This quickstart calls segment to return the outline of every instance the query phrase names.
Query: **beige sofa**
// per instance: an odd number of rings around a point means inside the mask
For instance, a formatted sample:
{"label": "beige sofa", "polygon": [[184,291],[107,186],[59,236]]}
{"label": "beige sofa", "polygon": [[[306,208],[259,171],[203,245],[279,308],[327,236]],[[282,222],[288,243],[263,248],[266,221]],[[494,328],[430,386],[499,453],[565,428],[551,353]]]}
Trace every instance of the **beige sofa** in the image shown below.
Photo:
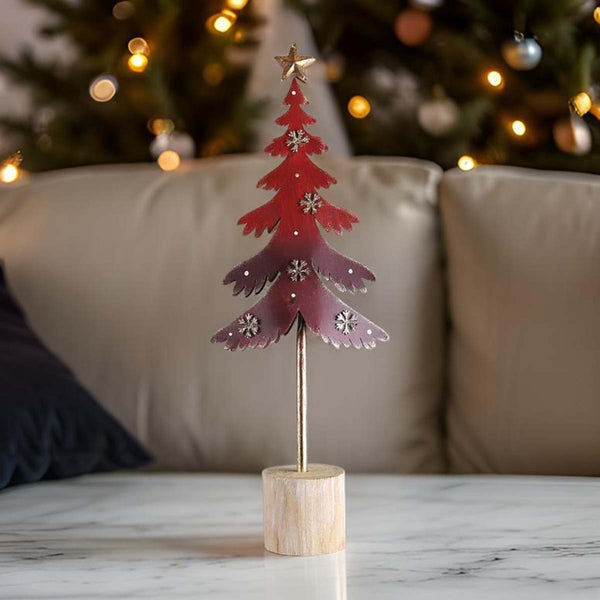
{"label": "beige sofa", "polygon": [[[350,471],[430,473],[526,473],[595,475],[600,473],[600,177],[492,167],[445,173],[430,163],[406,159],[329,159],[320,161],[339,181],[326,198],[356,213],[362,221],[352,233],[328,237],[336,247],[373,268],[378,277],[366,295],[358,295],[349,302],[387,329],[392,339],[373,351],[339,350],[309,339],[309,459],[343,465]],[[39,335],[74,371],[99,400],[155,454],[159,469],[255,471],[266,465],[295,461],[295,372],[293,335],[268,349],[229,353],[209,342],[212,333],[250,304],[250,299],[235,297],[220,283],[227,270],[266,245],[266,238],[243,237],[236,218],[270,198],[254,184],[275,165],[272,159],[251,155],[195,162],[169,175],[149,165],[93,167],[42,174],[22,185],[0,188],[0,256],[5,262],[9,282]]]}

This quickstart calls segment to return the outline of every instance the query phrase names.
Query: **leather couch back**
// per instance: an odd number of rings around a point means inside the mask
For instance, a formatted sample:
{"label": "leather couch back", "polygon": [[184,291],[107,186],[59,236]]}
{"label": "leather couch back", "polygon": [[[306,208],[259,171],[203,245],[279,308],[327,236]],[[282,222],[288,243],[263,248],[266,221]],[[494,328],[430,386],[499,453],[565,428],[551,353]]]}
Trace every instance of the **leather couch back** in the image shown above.
{"label": "leather couch back", "polygon": [[[251,299],[235,297],[220,283],[228,270],[265,246],[269,238],[244,237],[236,222],[241,215],[267,201],[271,195],[255,189],[256,182],[278,162],[258,155],[199,161],[175,173],[162,173],[153,166],[121,166],[84,168],[39,175],[29,184],[0,192],[0,257],[4,260],[10,285],[42,339],[69,365],[94,395],[155,453],[159,467],[172,469],[255,471],[263,466],[295,462],[295,361],[293,333],[267,349],[230,353],[209,342],[212,333],[251,305]],[[309,461],[330,462],[355,471],[438,472],[445,469],[440,431],[442,386],[444,375],[444,310],[436,199],[440,170],[429,163],[398,159],[360,159],[351,161],[319,160],[340,182],[326,193],[327,199],[356,213],[362,222],[344,237],[327,236],[336,248],[371,267],[378,277],[366,295],[359,294],[345,301],[389,331],[391,340],[372,351],[337,350],[310,336],[308,349]]]}

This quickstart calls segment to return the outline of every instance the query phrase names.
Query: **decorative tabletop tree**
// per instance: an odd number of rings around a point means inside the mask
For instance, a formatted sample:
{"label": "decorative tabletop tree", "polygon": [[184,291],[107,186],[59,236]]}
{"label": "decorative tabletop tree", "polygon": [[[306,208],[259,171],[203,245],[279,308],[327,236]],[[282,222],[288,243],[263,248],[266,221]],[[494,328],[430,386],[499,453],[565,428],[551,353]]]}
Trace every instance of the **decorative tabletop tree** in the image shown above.
{"label": "decorative tabletop tree", "polygon": [[[307,465],[306,436],[306,327],[336,347],[374,348],[377,340],[388,340],[386,332],[337,298],[322,282],[321,277],[333,281],[339,291],[366,291],[365,280],[375,280],[373,273],[364,266],[338,253],[323,239],[317,223],[340,234],[359,221],[356,216],[327,202],[317,191],[337,182],[334,178],[311,161],[308,156],[323,153],[327,148],[319,138],[308,133],[305,128],[316,121],[301,108],[307,101],[297,81],[306,82],[306,69],[315,62],[315,58],[298,55],[295,43],[287,56],[275,57],[283,69],[282,80],[293,78],[284,102],[290,109],[275,122],[287,129],[264,150],[271,155],[285,157],[282,163],[258,182],[258,187],[277,190],[275,196],[267,203],[242,217],[238,223],[245,225],[244,234],[276,231],[269,244],[258,254],[234,268],[224,279],[225,284],[234,283],[233,293],[259,294],[268,282],[273,282],[265,296],[212,338],[212,342],[223,342],[228,350],[265,347],[287,334],[297,318],[297,378],[298,458],[296,467],[273,467],[263,472],[265,503],[265,544],[268,550],[286,554],[316,554],[341,549],[345,546],[344,472],[341,468],[324,465]],[[330,480],[335,485],[326,487]]]}

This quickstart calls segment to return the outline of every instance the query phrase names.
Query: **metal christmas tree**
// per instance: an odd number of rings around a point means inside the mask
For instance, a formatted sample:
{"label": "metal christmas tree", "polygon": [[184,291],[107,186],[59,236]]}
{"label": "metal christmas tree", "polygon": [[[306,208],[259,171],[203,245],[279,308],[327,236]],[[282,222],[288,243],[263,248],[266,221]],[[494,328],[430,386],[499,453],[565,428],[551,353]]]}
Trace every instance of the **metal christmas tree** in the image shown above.
{"label": "metal christmas tree", "polygon": [[[365,280],[375,280],[373,273],[364,266],[338,253],[322,237],[318,224],[341,235],[343,229],[349,230],[359,220],[353,214],[326,201],[318,192],[336,182],[334,178],[311,161],[309,155],[322,153],[327,149],[320,138],[306,132],[306,126],[316,122],[301,108],[307,101],[300,88],[298,81],[306,82],[305,69],[314,62],[314,58],[299,55],[293,44],[288,55],[275,58],[283,68],[282,80],[294,78],[283,102],[290,107],[276,122],[287,129],[264,150],[271,155],[284,157],[283,162],[259,181],[257,186],[277,192],[270,201],[242,217],[238,223],[244,225],[244,235],[253,232],[259,237],[264,231],[275,232],[269,244],[258,254],[234,268],[224,279],[225,284],[234,283],[233,293],[259,294],[268,282],[273,282],[263,298],[213,337],[211,341],[224,343],[226,349],[231,350],[268,346],[290,331],[294,321],[298,319],[297,342],[297,378],[298,454],[296,473],[303,474],[307,472],[306,444],[306,327],[336,347],[374,348],[377,340],[384,341],[388,339],[386,332],[344,303],[325,286],[320,277],[333,281],[339,291],[366,291]],[[343,469],[326,466],[326,473],[314,478],[322,483],[329,478],[343,478]],[[277,466],[277,481],[291,480],[287,468]],[[314,553],[310,544],[303,553]],[[304,484],[311,480],[307,475],[303,480]],[[292,551],[282,553],[297,553],[294,546]]]}
{"label": "metal christmas tree", "polygon": [[305,70],[315,59],[297,56],[296,49],[293,45],[288,56],[276,58],[284,67],[283,79],[293,76],[293,80],[284,101],[290,109],[275,122],[287,128],[283,135],[275,139],[264,151],[271,155],[285,157],[282,163],[258,182],[258,187],[276,191],[275,196],[267,203],[242,217],[238,223],[244,225],[244,235],[254,231],[257,237],[265,230],[275,233],[266,248],[228,273],[224,280],[225,284],[234,283],[233,294],[261,292],[267,282],[273,282],[264,298],[213,337],[212,342],[223,342],[228,350],[267,346],[289,332],[297,316],[309,329],[337,347],[373,348],[377,340],[384,341],[389,338],[385,331],[348,306],[327,289],[318,275],[333,281],[339,291],[366,291],[365,280],[375,280],[373,273],[366,267],[338,253],[322,238],[317,222],[326,230],[341,233],[343,229],[350,230],[357,217],[345,210],[329,203],[318,192],[336,182],[334,178],[311,162],[309,155],[324,153],[327,148],[320,139],[306,131],[306,126],[316,122],[301,108],[307,101],[297,81],[306,81]]}

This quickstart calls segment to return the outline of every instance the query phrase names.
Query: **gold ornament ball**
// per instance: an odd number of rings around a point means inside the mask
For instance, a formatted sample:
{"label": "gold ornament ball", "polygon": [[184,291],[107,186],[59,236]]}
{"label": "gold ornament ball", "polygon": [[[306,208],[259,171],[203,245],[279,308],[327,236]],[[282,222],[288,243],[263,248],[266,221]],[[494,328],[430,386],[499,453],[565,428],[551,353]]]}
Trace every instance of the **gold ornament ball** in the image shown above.
{"label": "gold ornament ball", "polygon": [[590,129],[583,119],[573,114],[572,116],[563,118],[556,122],[553,128],[553,138],[558,148],[564,152],[578,156],[586,155],[590,150],[592,145],[592,139]]}
{"label": "gold ornament ball", "polygon": [[592,106],[592,102],[591,98],[588,93],[584,92],[580,92],[574,96],[571,101],[573,107],[578,116],[582,116],[589,112]]}
{"label": "gold ornament ball", "polygon": [[160,169],[164,171],[173,171],[177,169],[180,165],[181,161],[180,157],[178,153],[172,150],[165,150],[158,156],[157,163]]}
{"label": "gold ornament ball", "polygon": [[594,20],[599,24],[600,24],[600,7],[596,7],[593,13]]}
{"label": "gold ornament ball", "polygon": [[394,24],[394,31],[399,40],[408,46],[417,46],[425,43],[431,34],[432,26],[432,21],[430,15],[424,11],[412,8],[408,8],[399,13]]}
{"label": "gold ornament ball", "polygon": [[359,95],[355,95],[349,100],[348,105],[348,111],[352,117],[359,119],[363,119],[369,114],[371,110],[371,106],[368,100],[364,97]]}

